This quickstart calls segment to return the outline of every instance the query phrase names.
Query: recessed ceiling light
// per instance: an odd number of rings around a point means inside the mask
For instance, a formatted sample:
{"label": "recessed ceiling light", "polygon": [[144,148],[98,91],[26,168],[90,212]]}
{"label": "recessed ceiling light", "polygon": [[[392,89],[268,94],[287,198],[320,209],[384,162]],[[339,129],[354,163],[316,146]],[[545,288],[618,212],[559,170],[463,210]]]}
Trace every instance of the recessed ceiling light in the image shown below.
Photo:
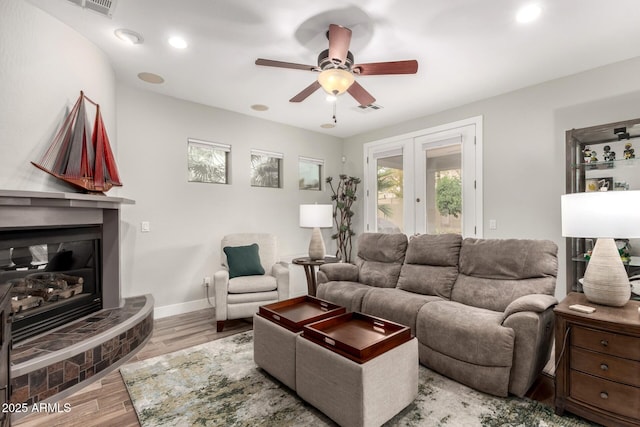
{"label": "recessed ceiling light", "polygon": [[320,127],[326,129],[330,129],[335,127],[336,125],[333,123],[324,123],[326,124],[321,124]]}
{"label": "recessed ceiling light", "polygon": [[173,47],[177,49],[184,49],[189,46],[188,45],[187,41],[181,37],[177,36],[172,36],[174,37],[169,38],[168,43]]}
{"label": "recessed ceiling light", "polygon": [[256,111],[266,111],[270,108],[266,105],[260,104],[255,104],[250,106],[250,108]]}
{"label": "recessed ceiling light", "polygon": [[142,44],[144,40],[142,36],[138,33],[129,29],[119,28],[114,31],[114,35],[120,40],[132,45],[138,44]]}
{"label": "recessed ceiling light", "polygon": [[520,8],[516,15],[517,22],[522,23],[528,23],[536,20],[540,15],[542,10],[540,6],[536,4],[531,4]]}
{"label": "recessed ceiling light", "polygon": [[153,73],[147,72],[142,72],[138,74],[138,78],[148,83],[156,84],[160,84],[164,82],[164,78],[159,75]]}

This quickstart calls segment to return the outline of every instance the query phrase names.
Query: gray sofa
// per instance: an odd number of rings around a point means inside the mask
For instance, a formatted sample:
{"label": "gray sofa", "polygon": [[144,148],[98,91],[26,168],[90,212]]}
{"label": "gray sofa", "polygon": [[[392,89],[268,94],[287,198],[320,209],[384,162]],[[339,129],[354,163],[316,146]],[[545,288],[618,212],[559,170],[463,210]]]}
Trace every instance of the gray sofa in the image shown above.
{"label": "gray sofa", "polygon": [[420,363],[457,381],[484,392],[500,396],[511,394],[524,396],[549,359],[553,335],[553,306],[558,303],[554,296],[557,272],[557,247],[554,242],[543,240],[493,239],[464,238],[454,234],[413,236],[408,242],[404,234],[365,233],[358,238],[358,251],[354,264],[323,264],[318,271],[318,297],[345,306],[349,310],[362,312],[407,325],[418,339]]}

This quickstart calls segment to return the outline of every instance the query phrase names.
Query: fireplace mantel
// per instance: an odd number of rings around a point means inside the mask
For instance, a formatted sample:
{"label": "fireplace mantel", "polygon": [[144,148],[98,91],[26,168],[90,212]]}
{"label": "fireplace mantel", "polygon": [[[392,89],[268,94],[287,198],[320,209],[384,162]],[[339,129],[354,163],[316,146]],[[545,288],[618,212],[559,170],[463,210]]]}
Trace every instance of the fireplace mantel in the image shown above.
{"label": "fireplace mantel", "polygon": [[121,306],[120,261],[120,206],[134,204],[134,200],[123,198],[89,194],[58,192],[46,192],[11,190],[0,190],[0,228],[6,229],[15,228],[67,226],[74,225],[101,225],[103,230],[102,243],[102,264],[103,308],[115,308]]}
{"label": "fireplace mantel", "polygon": [[18,190],[4,190],[0,189],[0,206],[27,206],[50,207],[86,208],[107,209],[119,209],[120,205],[125,204],[135,204],[133,200],[124,198],[99,195],[77,193],[55,192],[22,191]]}

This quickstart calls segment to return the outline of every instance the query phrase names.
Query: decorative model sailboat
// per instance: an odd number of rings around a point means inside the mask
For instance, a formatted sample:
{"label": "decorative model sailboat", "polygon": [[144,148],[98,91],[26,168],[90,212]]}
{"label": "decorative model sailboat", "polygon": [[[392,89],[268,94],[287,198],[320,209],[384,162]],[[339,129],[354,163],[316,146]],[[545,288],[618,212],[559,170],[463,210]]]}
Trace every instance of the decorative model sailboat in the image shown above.
{"label": "decorative model sailboat", "polygon": [[[98,193],[107,191],[114,186],[122,186],[113,154],[100,112],[100,106],[87,97],[81,91],[80,96],[72,109],[65,119],[61,128],[54,138],[50,146],[39,162],[30,162],[36,167],[70,184],[90,192]],[[91,132],[85,106],[85,100],[96,106],[96,114],[92,133]]]}

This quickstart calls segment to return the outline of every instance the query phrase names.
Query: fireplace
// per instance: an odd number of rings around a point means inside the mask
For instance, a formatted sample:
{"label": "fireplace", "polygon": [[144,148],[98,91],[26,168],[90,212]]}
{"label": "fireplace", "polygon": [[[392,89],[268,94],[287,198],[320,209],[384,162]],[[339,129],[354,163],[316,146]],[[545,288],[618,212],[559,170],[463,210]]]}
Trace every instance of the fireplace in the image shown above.
{"label": "fireplace", "polygon": [[16,342],[57,327],[101,309],[117,308],[121,306],[120,279],[120,209],[122,204],[134,204],[132,200],[121,198],[86,194],[0,190],[0,283],[11,281],[13,294],[12,309],[14,314],[12,339]]}
{"label": "fireplace", "polygon": [[102,226],[97,225],[22,228],[6,230],[0,229],[0,284],[8,283],[12,285],[11,295],[12,317],[12,338],[17,342],[77,319],[96,311],[102,309],[101,252]]}

